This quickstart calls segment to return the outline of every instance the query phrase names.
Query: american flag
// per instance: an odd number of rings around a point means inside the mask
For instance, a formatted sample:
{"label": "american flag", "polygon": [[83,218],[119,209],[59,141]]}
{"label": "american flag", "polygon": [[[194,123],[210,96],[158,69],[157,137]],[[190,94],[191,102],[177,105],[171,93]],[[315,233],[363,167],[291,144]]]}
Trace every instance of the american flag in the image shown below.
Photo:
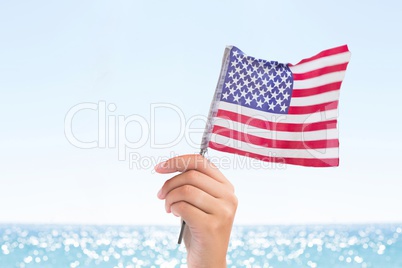
{"label": "american flag", "polygon": [[207,147],[217,150],[246,156],[270,162],[277,162],[303,166],[326,167],[339,165],[339,144],[337,124],[339,93],[350,57],[348,46],[344,45],[323,51],[313,57],[305,59],[294,65],[259,59],[246,55],[236,47],[228,46],[225,50],[221,72],[214,98],[210,107],[209,117],[201,145],[201,151],[205,151]]}

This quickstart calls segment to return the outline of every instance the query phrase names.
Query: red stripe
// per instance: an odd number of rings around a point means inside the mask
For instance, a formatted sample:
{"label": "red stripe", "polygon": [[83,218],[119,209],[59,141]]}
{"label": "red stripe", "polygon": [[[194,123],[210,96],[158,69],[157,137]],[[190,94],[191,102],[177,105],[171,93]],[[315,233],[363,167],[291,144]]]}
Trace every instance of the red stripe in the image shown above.
{"label": "red stripe", "polygon": [[279,140],[271,139],[260,137],[250,134],[245,133],[219,126],[215,126],[211,132],[219,135],[233,139],[252,144],[267,148],[292,149],[316,149],[331,148],[335,148],[339,147],[339,143],[338,139],[319,140],[309,141],[301,141]]}
{"label": "red stripe", "polygon": [[301,60],[300,62],[294,65],[290,65],[288,66],[293,66],[308,62],[324,57],[331,56],[333,55],[342,53],[347,52],[349,51],[347,45],[343,45],[343,46],[336,47],[331,49],[325,50],[312,57]]}
{"label": "red stripe", "polygon": [[269,121],[251,117],[245,115],[239,114],[229,111],[219,109],[217,113],[216,117],[237,122],[244,124],[247,126],[251,126],[263,129],[274,131],[297,132],[301,132],[321,130],[328,129],[335,129],[337,125],[337,120],[331,120],[312,123],[299,123],[301,124],[293,123],[282,123]]}
{"label": "red stripe", "polygon": [[325,67],[308,72],[302,73],[293,73],[293,79],[296,80],[304,80],[309,79],[320,76],[326,74],[330,73],[335,72],[345,71],[347,67],[348,63],[348,62],[340,64],[326,67]]}
{"label": "red stripe", "polygon": [[334,102],[330,102],[321,104],[306,106],[290,106],[289,109],[288,114],[309,114],[321,111],[326,111],[330,110],[337,109],[338,105],[338,101],[332,101]]}
{"label": "red stripe", "polygon": [[316,158],[292,158],[274,157],[268,156],[252,153],[237,149],[218,144],[210,141],[208,145],[211,148],[219,151],[231,153],[245,156],[261,160],[267,162],[273,162],[277,163],[298,165],[302,166],[317,167],[332,167],[339,166],[339,158],[320,159]]}
{"label": "red stripe", "polygon": [[335,118],[334,120],[330,120],[318,122],[312,123],[305,123],[303,124],[304,128],[303,127],[302,132],[314,131],[319,130],[332,129],[336,129],[337,125],[337,121]]}
{"label": "red stripe", "polygon": [[293,89],[292,93],[292,97],[305,97],[314,95],[331,91],[338,90],[340,89],[342,81],[338,82],[336,82],[317,87],[306,89]]}

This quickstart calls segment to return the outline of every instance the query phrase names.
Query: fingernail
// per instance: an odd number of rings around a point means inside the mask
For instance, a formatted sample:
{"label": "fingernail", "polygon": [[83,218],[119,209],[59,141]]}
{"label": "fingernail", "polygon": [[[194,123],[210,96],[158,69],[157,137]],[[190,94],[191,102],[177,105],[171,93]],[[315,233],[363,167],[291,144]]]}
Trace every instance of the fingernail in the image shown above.
{"label": "fingernail", "polygon": [[165,161],[163,162],[162,162],[158,164],[155,166],[155,170],[158,169],[165,169],[167,166],[167,162]]}
{"label": "fingernail", "polygon": [[160,199],[162,199],[162,189],[160,189],[157,194],[157,197]]}

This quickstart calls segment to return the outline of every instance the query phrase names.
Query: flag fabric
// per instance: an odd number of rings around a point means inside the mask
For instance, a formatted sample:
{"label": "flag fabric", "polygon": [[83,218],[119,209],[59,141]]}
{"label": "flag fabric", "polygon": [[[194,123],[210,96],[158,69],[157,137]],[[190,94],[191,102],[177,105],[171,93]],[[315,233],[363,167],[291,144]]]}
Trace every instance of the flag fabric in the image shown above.
{"label": "flag fabric", "polygon": [[303,166],[328,167],[339,165],[339,144],[337,124],[339,95],[341,85],[351,55],[346,44],[344,45],[323,51],[312,57],[305,59],[294,65],[259,59],[246,55],[235,46],[226,46],[219,80],[211,106],[208,120],[201,144],[201,151],[211,148],[217,150],[246,156],[269,162],[277,162]]}

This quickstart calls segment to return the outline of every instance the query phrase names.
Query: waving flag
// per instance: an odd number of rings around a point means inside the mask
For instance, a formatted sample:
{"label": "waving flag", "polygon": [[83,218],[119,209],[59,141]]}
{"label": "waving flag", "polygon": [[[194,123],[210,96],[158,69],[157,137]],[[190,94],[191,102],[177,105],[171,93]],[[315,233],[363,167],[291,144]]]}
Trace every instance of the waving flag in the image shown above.
{"label": "waving flag", "polygon": [[225,50],[220,76],[214,98],[211,105],[208,122],[202,139],[201,150],[205,151],[207,147],[217,150],[246,156],[270,162],[277,162],[305,166],[326,167],[339,165],[339,145],[337,124],[339,92],[350,57],[349,48],[345,45],[323,51],[312,57],[301,61],[295,65],[264,60],[245,55],[242,51],[233,46],[228,46]]}

